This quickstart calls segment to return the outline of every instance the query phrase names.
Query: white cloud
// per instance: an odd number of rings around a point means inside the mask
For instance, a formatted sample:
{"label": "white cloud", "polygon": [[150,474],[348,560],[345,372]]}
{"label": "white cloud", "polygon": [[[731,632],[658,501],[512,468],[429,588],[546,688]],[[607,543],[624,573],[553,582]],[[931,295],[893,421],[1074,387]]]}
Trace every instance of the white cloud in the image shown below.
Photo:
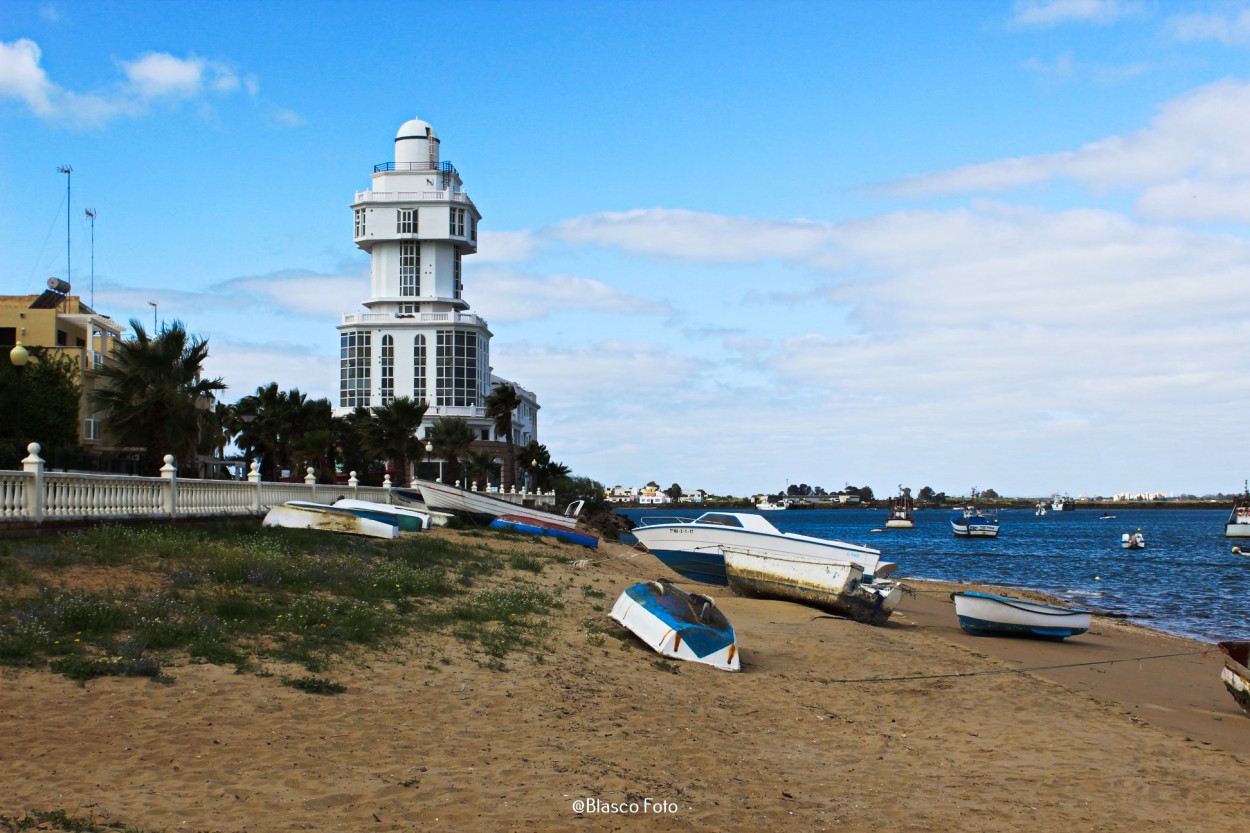
{"label": "white cloud", "polygon": [[829,224],[805,220],[769,221],[674,209],[653,208],[619,212],[604,212],[573,219],[552,227],[547,233],[568,243],[604,246],[671,259],[679,259],[715,263],[749,262],[774,259],[800,259],[809,257],[826,245]]}
{"label": "white cloud", "polygon": [[499,231],[481,230],[478,251],[473,257],[474,263],[524,262],[532,259],[538,242],[531,231]]}
{"label": "white cloud", "polygon": [[1174,16],[1168,20],[1167,29],[1176,40],[1183,42],[1195,42],[1213,40],[1229,45],[1241,45],[1250,44],[1250,9],[1244,9],[1234,15],[1227,16],[1220,14],[1187,14]]}
{"label": "white cloud", "polygon": [[1135,0],[1016,0],[1011,23],[1021,26],[1052,26],[1072,22],[1080,22],[1105,25],[1142,12],[1143,4]]}
{"label": "white cloud", "polygon": [[[19,100],[37,117],[80,127],[99,127],[118,117],[135,117],[145,114],[153,103],[164,101],[207,101],[210,95],[228,95],[239,89],[242,83],[233,70],[223,64],[192,56],[180,58],[167,53],[147,53],[134,60],[116,62],[123,77],[111,87],[99,92],[83,93],[65,89],[51,80],[41,65],[42,53],[38,45],[29,39],[20,39],[9,43],[0,42],[0,97]],[[247,83],[254,90],[254,79]]]}
{"label": "white cloud", "polygon": [[[1189,92],[1166,103],[1147,129],[1121,136],[1113,136],[1088,144],[1077,150],[1037,156],[997,160],[900,180],[880,187],[881,192],[898,196],[922,196],[961,192],[1000,191],[1042,184],[1057,178],[1070,179],[1098,189],[1171,185],[1188,179],[1217,189],[1250,176],[1250,82],[1222,81]],[[1229,210],[1224,219],[1242,219],[1245,210]],[[1158,201],[1144,200],[1142,210],[1150,209]],[[1205,216],[1212,216],[1209,204],[1204,210]]]}
{"label": "white cloud", "polygon": [[668,306],[621,292],[601,282],[570,275],[535,275],[498,267],[477,267],[472,270],[471,289],[466,292],[467,299],[473,301],[474,308],[490,321],[510,322],[543,318],[555,311],[590,310],[621,314],[667,313],[671,311]]}
{"label": "white cloud", "polygon": [[222,282],[210,288],[212,294],[234,299],[241,295],[277,311],[312,317],[329,317],[337,321],[341,314],[360,310],[361,301],[369,296],[368,276],[324,275],[301,270],[286,270],[264,276],[242,277]]}
{"label": "white cloud", "polygon": [[[307,346],[278,341],[238,341],[225,338],[212,338],[209,345],[209,357],[204,366],[207,377],[221,377],[230,387],[219,396],[222,401],[233,402],[254,392],[257,388],[276,381],[281,389],[297,388],[311,399],[328,398],[337,405],[338,356],[330,349],[323,351],[310,350]],[[334,342],[332,337],[325,343],[333,348]]]}

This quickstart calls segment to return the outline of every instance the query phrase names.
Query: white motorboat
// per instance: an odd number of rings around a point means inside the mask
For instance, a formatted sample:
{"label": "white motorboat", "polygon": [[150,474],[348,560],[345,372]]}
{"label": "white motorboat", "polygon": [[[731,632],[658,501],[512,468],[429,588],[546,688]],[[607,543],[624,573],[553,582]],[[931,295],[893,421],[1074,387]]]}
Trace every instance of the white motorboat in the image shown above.
{"label": "white motorboat", "polygon": [[1062,639],[1083,633],[1090,627],[1092,613],[1088,611],[970,591],[951,593],[959,623],[966,632],[976,635],[1030,636],[1057,639]]}
{"label": "white motorboat", "polygon": [[[971,503],[950,518],[953,534],[958,537],[997,538],[999,531],[999,524],[997,513],[993,511],[983,512],[973,503]],[[975,488],[970,495],[975,502],[976,493]]]}
{"label": "white motorboat", "polygon": [[914,528],[914,501],[911,496],[910,489],[900,486],[900,494],[891,500],[889,513],[885,526],[889,528]]}
{"label": "white motorboat", "polygon": [[1121,546],[1125,549],[1146,549],[1146,542],[1140,528],[1134,533],[1123,533],[1121,537]]}
{"label": "white motorboat", "polygon": [[864,581],[863,567],[855,563],[808,556],[778,556],[730,547],[722,547],[729,586],[742,595],[791,601],[818,607],[861,622],[876,625],[884,624],[903,595],[903,585],[887,581]]}
{"label": "white motorboat", "polygon": [[722,548],[729,547],[775,555],[798,555],[857,563],[868,577],[885,577],[897,569],[897,564],[880,560],[880,551],[869,547],[780,531],[760,514],[741,512],[715,511],[704,513],[695,518],[677,517],[644,517],[632,533],[653,555],[678,573],[700,582],[722,585],[728,584]]}
{"label": "white motorboat", "polygon": [[432,509],[468,516],[479,523],[488,524],[500,515],[513,515],[573,529],[577,528],[578,516],[584,504],[581,500],[570,503],[562,515],[525,506],[490,494],[418,479],[415,483],[425,504]]}
{"label": "white motorboat", "polygon": [[760,511],[778,511],[788,509],[787,501],[773,502],[767,499],[755,503],[755,508]]}
{"label": "white motorboat", "polygon": [[390,539],[398,537],[400,529],[396,525],[360,516],[328,505],[300,502],[293,502],[274,506],[268,512],[262,522],[262,526],[317,530]]}
{"label": "white motorboat", "polygon": [[722,670],[735,671],[741,670],[734,629],[710,597],[688,593],[670,582],[659,580],[635,584],[622,593],[611,610],[610,617],[631,631],[650,647],[664,656],[707,664]]}

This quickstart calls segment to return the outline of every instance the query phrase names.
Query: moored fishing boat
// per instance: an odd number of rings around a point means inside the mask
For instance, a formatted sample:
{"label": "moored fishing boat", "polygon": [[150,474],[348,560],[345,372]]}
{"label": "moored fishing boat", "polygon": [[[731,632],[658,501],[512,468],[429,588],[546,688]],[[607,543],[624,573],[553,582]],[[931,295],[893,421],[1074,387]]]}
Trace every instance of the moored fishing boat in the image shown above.
{"label": "moored fishing boat", "polygon": [[428,529],[431,523],[429,514],[392,505],[347,498],[340,498],[333,504],[334,508],[350,512],[368,518],[394,524],[403,532],[415,532]]}
{"label": "moored fishing boat", "polygon": [[1123,533],[1121,537],[1121,546],[1125,549],[1146,549],[1146,542],[1144,536],[1140,528],[1134,533]]}
{"label": "moored fishing boat", "polygon": [[1250,663],[1250,641],[1224,641],[1217,644],[1224,655],[1224,666],[1221,672],[1221,679],[1234,700],[1250,715]]}
{"label": "moored fishing boat", "polygon": [[724,670],[739,671],[740,665],[734,630],[724,615],[709,597],[698,594],[690,594],[668,581],[658,580],[636,584],[625,590],[613,606],[610,617],[632,632],[651,648],[661,654],[672,658],[703,663]]}
{"label": "moored fishing boat", "polygon": [[545,536],[594,549],[598,548],[600,538],[590,533],[517,515],[508,514],[499,516],[490,522],[490,527],[526,533],[537,536]]}
{"label": "moored fishing boat", "polygon": [[782,532],[761,515],[752,512],[705,512],[694,519],[683,517],[644,517],[632,533],[648,550],[667,566],[686,577],[701,582],[720,585],[728,584],[722,548],[726,546],[777,555],[802,555],[858,563],[870,577],[886,577],[898,567],[896,563],[881,561],[879,550],[835,540]]}
{"label": "moored fishing boat", "polygon": [[950,518],[953,535],[960,537],[997,538],[999,531],[999,524],[997,513],[993,511],[984,512],[975,505],[975,501],[977,494],[976,489],[971,489],[971,503]]}
{"label": "moored fishing boat", "polygon": [[777,599],[811,605],[862,622],[874,625],[885,624],[904,592],[902,585],[886,581],[864,581],[863,567],[855,563],[808,556],[778,556],[730,547],[722,547],[729,586],[742,595],[760,598]]}
{"label": "moored fishing boat", "polygon": [[951,593],[960,627],[970,634],[992,636],[1028,636],[1055,639],[1062,639],[1083,633],[1089,628],[1092,614],[1088,611],[970,591]]}
{"label": "moored fishing boat", "polygon": [[303,502],[292,502],[273,506],[262,521],[262,526],[307,529],[392,539],[398,537],[399,528],[392,524],[364,517],[327,505]]}
{"label": "moored fishing boat", "polygon": [[579,514],[585,501],[575,501],[569,504],[563,515],[528,507],[490,494],[423,480],[415,481],[423,501],[430,508],[468,517],[479,523],[487,523],[501,515],[516,515],[572,529],[576,528]]}
{"label": "moored fishing boat", "polygon": [[914,501],[911,496],[911,489],[900,486],[900,494],[891,500],[889,512],[885,526],[889,528],[902,528],[909,529],[914,528]]}
{"label": "moored fishing boat", "polygon": [[1242,495],[1235,498],[1233,507],[1225,526],[1225,537],[1250,537],[1250,483],[1247,483]]}

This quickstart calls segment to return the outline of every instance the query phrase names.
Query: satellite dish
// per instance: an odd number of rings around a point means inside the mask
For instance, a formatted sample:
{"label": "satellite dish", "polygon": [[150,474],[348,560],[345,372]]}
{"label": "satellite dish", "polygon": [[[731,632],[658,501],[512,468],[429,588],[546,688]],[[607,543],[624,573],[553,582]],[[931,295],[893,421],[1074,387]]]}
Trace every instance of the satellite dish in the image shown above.
{"label": "satellite dish", "polygon": [[67,281],[53,277],[50,277],[47,282],[48,289],[64,294],[69,294],[72,285]]}

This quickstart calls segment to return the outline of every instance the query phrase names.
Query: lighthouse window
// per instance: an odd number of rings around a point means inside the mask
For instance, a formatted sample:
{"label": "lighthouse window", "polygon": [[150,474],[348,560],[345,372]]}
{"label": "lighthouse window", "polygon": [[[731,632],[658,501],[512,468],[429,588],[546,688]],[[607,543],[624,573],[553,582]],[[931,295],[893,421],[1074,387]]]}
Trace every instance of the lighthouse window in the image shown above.
{"label": "lighthouse window", "polygon": [[355,218],[355,229],[354,234],[356,238],[364,237],[366,228],[365,209],[361,208],[355,210],[354,214]]}
{"label": "lighthouse window", "polygon": [[370,406],[370,396],[371,334],[367,332],[355,331],[341,333],[341,354],[340,407]]}
{"label": "lighthouse window", "polygon": [[417,334],[414,339],[414,398],[422,402],[428,402],[428,394],[426,390],[426,339],[424,335]]}
{"label": "lighthouse window", "polygon": [[470,214],[468,218],[469,236],[470,241],[476,242],[476,219]]}
{"label": "lighthouse window", "polygon": [[462,256],[460,246],[455,246],[453,251],[454,297],[458,299],[462,297]]}
{"label": "lighthouse window", "polygon": [[478,341],[477,333],[471,330],[437,330],[436,335],[436,406],[476,407],[478,403],[479,380]]}
{"label": "lighthouse window", "polygon": [[380,370],[380,404],[385,406],[394,400],[394,341],[392,335],[383,335],[381,343]]}
{"label": "lighthouse window", "polygon": [[417,209],[397,209],[397,233],[404,234],[412,234],[417,233],[418,229],[417,220]]}
{"label": "lighthouse window", "polygon": [[449,234],[452,236],[465,237],[465,223],[466,209],[458,208],[453,208],[450,212],[450,223]]}
{"label": "lighthouse window", "polygon": [[399,276],[401,297],[418,297],[420,290],[419,279],[420,243],[412,240],[400,243],[400,269]]}

